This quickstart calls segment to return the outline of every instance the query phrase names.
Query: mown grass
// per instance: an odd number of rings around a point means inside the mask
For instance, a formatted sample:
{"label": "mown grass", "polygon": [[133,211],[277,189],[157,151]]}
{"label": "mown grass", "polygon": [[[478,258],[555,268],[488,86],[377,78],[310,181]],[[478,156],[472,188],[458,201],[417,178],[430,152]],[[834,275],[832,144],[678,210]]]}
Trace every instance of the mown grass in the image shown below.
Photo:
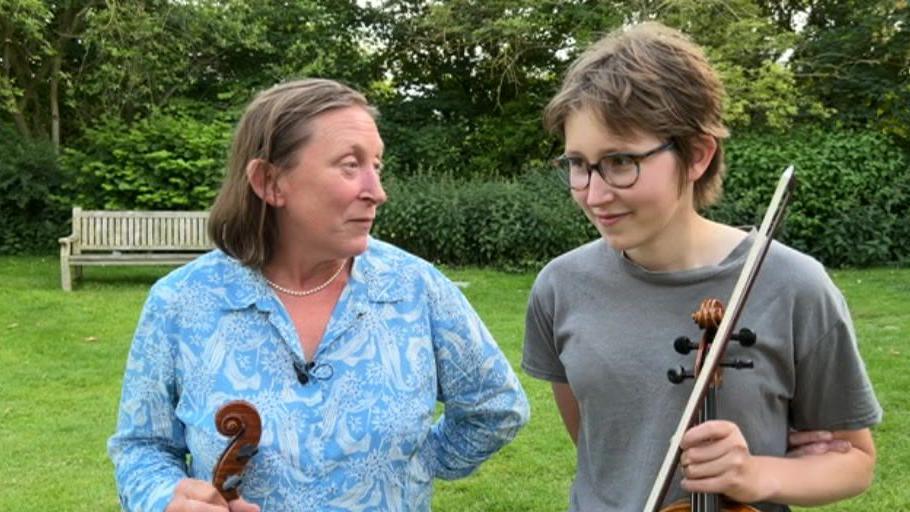
{"label": "mown grass", "polygon": [[[90,268],[73,294],[60,292],[57,260],[53,257],[0,257],[0,455],[0,510],[37,511],[118,511],[111,466],[106,456],[105,441],[114,428],[122,372],[133,329],[149,285],[169,270],[161,268]],[[831,511],[892,511],[910,508],[910,468],[910,363],[910,270],[876,269],[834,272],[834,277],[849,301],[861,341],[861,349],[886,414],[884,423],[875,431],[879,460],[874,486],[864,496],[817,510]],[[558,511],[566,508],[568,490],[574,469],[574,451],[563,430],[547,384],[519,374],[532,403],[533,419],[514,442],[466,480],[437,483],[434,511]],[[465,291],[517,369],[520,358],[524,308],[533,275],[470,269],[446,271],[454,279],[471,283]]]}

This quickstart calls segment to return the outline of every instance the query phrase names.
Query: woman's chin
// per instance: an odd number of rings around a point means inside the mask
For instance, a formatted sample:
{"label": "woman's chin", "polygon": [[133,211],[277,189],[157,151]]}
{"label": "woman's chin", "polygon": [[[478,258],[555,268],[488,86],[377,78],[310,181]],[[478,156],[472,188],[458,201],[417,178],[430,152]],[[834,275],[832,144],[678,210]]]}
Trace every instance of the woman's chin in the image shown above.
{"label": "woman's chin", "polygon": [[345,248],[345,251],[348,255],[348,257],[354,257],[358,256],[366,251],[368,247],[369,237],[365,235],[365,236],[356,238],[350,241]]}
{"label": "woman's chin", "polygon": [[599,231],[603,240],[613,249],[619,251],[626,251],[634,247],[635,243],[627,237],[617,233],[607,233],[602,229]]}

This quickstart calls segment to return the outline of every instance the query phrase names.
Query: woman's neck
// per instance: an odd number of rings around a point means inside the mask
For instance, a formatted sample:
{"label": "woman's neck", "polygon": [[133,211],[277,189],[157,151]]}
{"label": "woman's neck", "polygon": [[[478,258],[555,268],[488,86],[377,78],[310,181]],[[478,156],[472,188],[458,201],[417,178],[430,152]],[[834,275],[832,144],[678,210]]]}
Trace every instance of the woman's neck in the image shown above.
{"label": "woman's neck", "polygon": [[687,270],[719,264],[726,258],[747,234],[735,228],[709,220],[693,211],[690,215],[681,216],[676,222],[666,226],[658,236],[642,245],[624,252],[625,256],[644,268],[653,271],[669,272]]}
{"label": "woman's neck", "polygon": [[[348,262],[348,258],[337,259],[329,258],[317,258],[312,255],[303,253],[297,253],[279,248],[269,262],[263,267],[262,272],[265,277],[271,281],[292,289],[306,290],[322,284],[338,272],[340,267]],[[338,276],[338,281],[342,281],[342,276]],[[346,273],[342,270],[342,274]]]}

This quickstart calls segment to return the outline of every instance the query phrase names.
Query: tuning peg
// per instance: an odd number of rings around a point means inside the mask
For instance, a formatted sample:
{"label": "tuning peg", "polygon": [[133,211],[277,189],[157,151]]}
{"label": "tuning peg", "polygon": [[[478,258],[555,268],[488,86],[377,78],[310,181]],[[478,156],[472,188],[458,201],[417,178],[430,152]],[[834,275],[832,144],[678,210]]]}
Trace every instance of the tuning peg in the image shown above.
{"label": "tuning peg", "polygon": [[751,369],[755,366],[752,360],[734,359],[736,360],[721,363],[721,366],[729,368],[738,369]]}
{"label": "tuning peg", "polygon": [[677,369],[672,369],[668,370],[667,375],[668,378],[672,383],[677,384],[681,383],[685,380],[690,378],[694,378],[694,373],[681,366]]}
{"label": "tuning peg", "polygon": [[755,333],[748,329],[742,327],[739,332],[730,336],[731,339],[739,342],[741,346],[745,347],[749,347],[755,344],[757,339]]}
{"label": "tuning peg", "polygon": [[692,342],[691,339],[685,336],[680,336],[674,340],[674,349],[679,353],[684,355],[689,353],[690,351],[698,348],[698,344]]}
{"label": "tuning peg", "polygon": [[233,474],[229,475],[221,487],[226,491],[230,491],[234,490],[242,484],[242,478],[240,474]]}

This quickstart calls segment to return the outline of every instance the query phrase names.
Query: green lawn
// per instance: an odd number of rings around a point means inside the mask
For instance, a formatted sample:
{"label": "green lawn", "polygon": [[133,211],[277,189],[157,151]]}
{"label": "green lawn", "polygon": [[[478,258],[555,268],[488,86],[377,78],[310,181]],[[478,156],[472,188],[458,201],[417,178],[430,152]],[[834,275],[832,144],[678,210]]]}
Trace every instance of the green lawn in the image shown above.
{"label": "green lawn", "polygon": [[[114,427],[122,371],[135,322],[149,285],[168,269],[144,268],[90,268],[74,293],[66,294],[60,290],[57,259],[53,257],[0,257],[0,455],[0,510],[33,511],[113,511],[119,508],[104,444]],[[886,414],[884,423],[875,432],[879,456],[876,480],[872,489],[861,498],[819,510],[896,511],[910,508],[910,363],[910,270],[876,269],[834,272],[835,280],[845,293],[853,311],[863,353]],[[517,439],[470,478],[454,482],[438,482],[434,511],[564,511],[574,464],[574,454],[551,400],[548,385],[520,374],[532,402],[533,420]],[[465,291],[488,325],[516,368],[520,358],[524,306],[533,277],[482,270],[454,270],[447,272],[453,279],[471,282]]]}

